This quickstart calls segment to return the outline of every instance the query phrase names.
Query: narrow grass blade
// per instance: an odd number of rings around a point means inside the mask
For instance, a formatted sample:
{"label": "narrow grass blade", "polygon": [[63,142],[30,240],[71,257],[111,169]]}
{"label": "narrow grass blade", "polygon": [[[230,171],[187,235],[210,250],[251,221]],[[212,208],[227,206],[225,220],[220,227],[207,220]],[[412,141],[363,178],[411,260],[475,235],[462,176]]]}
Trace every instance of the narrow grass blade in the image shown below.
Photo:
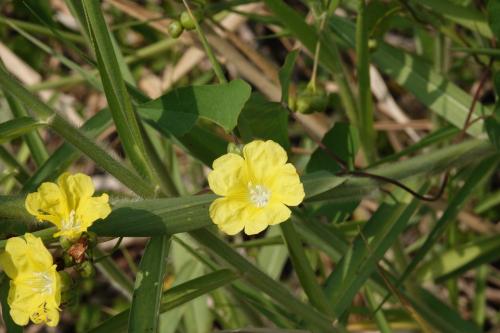
{"label": "narrow grass blade", "polygon": [[[451,124],[458,128],[463,128],[472,101],[472,97],[456,85],[435,71],[431,65],[419,58],[387,44],[381,42],[371,57],[381,70],[393,78],[410,92],[414,94],[417,99]],[[352,47],[355,42],[355,32],[354,25],[345,19],[334,17],[330,22],[330,27],[334,31]],[[478,120],[468,128],[467,133],[476,137],[480,136],[483,132],[483,121]],[[477,102],[473,118],[478,117],[490,113],[489,108]]]}
{"label": "narrow grass blade", "polygon": [[496,261],[500,256],[500,240],[497,235],[492,237],[482,237],[449,249],[439,254],[432,257],[432,260],[428,261],[414,271],[414,276],[415,280],[422,283],[431,280],[442,282],[454,277],[456,277],[471,269],[478,267],[484,264]]}
{"label": "narrow grass blade", "polygon": [[[194,279],[165,291],[162,296],[160,312],[165,312],[180,306],[200,296],[213,291],[238,279],[238,275],[228,269],[214,272],[201,277]],[[126,331],[129,314],[130,310],[126,310],[109,319],[90,331],[89,333],[98,333],[121,332]]]}
{"label": "narrow grass blade", "polygon": [[285,287],[268,276],[261,271],[224,242],[208,230],[199,230],[190,232],[190,235],[199,243],[208,249],[214,254],[242,273],[247,281],[271,297],[275,301],[306,321],[310,325],[319,329],[332,332],[341,332],[342,329],[334,326],[331,320],[326,316],[318,312],[313,308],[295,298]]}
{"label": "narrow grass blade", "polygon": [[20,117],[1,123],[0,124],[0,144],[31,132],[37,128],[46,125],[43,123],[37,121],[30,117]]}
{"label": "narrow grass blade", "polygon": [[151,238],[147,245],[140,264],[139,270],[136,276],[133,298],[129,317],[128,332],[155,332],[157,331],[161,300],[164,277],[166,272],[166,261],[170,245],[170,236],[156,236]]}
{"label": "narrow grass blade", "polygon": [[141,176],[149,180],[153,179],[153,172],[150,167],[143,140],[132,104],[124,82],[107,26],[104,19],[100,6],[100,2],[96,0],[83,1],[83,5],[92,42],[94,51],[96,55],[101,78],[108,103],[119,136],[122,142],[125,151],[134,166]]}
{"label": "narrow grass blade", "polygon": [[[273,246],[267,246],[264,248],[260,249],[259,253],[257,257],[257,265],[262,271],[275,280],[278,280],[281,274],[287,259],[288,255],[287,250],[283,243],[282,237],[278,228],[270,228],[267,232],[264,240],[274,237],[278,237],[281,243]],[[248,243],[245,242],[241,244]]]}
{"label": "narrow grass blade", "polygon": [[408,193],[401,191],[397,191],[394,195],[394,199],[389,199],[381,205],[361,231],[354,241],[352,246],[338,263],[336,268],[328,278],[326,284],[326,291],[328,298],[332,300],[332,304],[336,315],[339,316],[344,313],[356,294],[370,276],[377,268],[378,263],[383,257],[385,253],[393,244],[399,235],[406,227],[411,217],[416,211],[419,206],[419,200],[411,197]]}
{"label": "narrow grass blade", "polygon": [[282,234],[287,246],[289,254],[303,290],[307,295],[310,303],[320,311],[330,316],[333,316],[333,309],[325,295],[324,291],[320,287],[307,257],[300,239],[296,231],[292,222],[288,220],[288,222],[280,224]]}
{"label": "narrow grass blade", "polygon": [[110,282],[117,290],[121,292],[123,296],[131,301],[134,288],[133,282],[131,280],[117,265],[111,256],[107,255],[97,247],[93,249],[95,256],[102,259],[96,262],[96,267],[103,275],[107,277]]}
{"label": "narrow grass blade", "polygon": [[[64,143],[55,151],[50,156],[23,185],[22,192],[30,192],[35,191],[42,182],[55,179],[61,174],[69,168],[69,166],[82,154],[74,146],[68,143]],[[80,129],[83,134],[91,138],[95,138],[111,125],[112,123],[111,115],[107,109],[103,109],[85,122]]]}
{"label": "narrow grass blade", "polygon": [[60,116],[48,106],[34,96],[7,73],[2,69],[0,69],[0,86],[6,91],[17,98],[38,115],[39,121],[47,122],[53,130],[63,137],[70,143],[92,159],[99,165],[136,193],[143,196],[151,196],[155,193],[152,185],[146,183],[134,173],[126,168],[119,162],[113,158],[102,148],[77,129],[72,126],[69,122]]}
{"label": "narrow grass blade", "polygon": [[486,294],[488,273],[489,269],[487,265],[483,265],[478,267],[476,271],[476,283],[475,294],[473,302],[473,315],[474,321],[479,327],[483,328],[486,318],[486,307],[487,301]]}
{"label": "narrow grass blade", "polygon": [[[35,163],[38,167],[44,163],[48,158],[48,154],[45,146],[37,130],[32,132],[26,133],[25,138],[27,144],[30,150],[32,156]],[[14,117],[19,118],[28,116],[28,113],[21,103],[7,94],[5,94],[6,100]]]}
{"label": "narrow grass blade", "polygon": [[427,237],[425,242],[418,250],[405,270],[399,279],[398,285],[401,285],[423,259],[445,230],[447,225],[453,221],[462,208],[466,201],[483,179],[487,178],[496,167],[498,161],[498,157],[491,157],[482,161],[472,172],[464,184],[451,199],[448,206]]}
{"label": "narrow grass blade", "polygon": [[7,149],[2,146],[0,146],[0,160],[4,162],[6,166],[10,168],[15,172],[15,176],[17,180],[21,183],[23,183],[30,177],[28,172],[23,165],[18,162]]}

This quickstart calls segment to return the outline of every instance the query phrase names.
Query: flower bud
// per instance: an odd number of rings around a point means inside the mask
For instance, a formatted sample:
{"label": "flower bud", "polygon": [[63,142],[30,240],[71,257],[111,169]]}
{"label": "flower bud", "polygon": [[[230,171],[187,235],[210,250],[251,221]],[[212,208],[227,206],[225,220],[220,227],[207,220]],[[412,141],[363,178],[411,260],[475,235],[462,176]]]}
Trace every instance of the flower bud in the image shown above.
{"label": "flower bud", "polygon": [[[196,27],[195,23],[188,11],[183,11],[180,16],[180,22],[183,28],[187,30],[194,30]],[[199,11],[191,11],[196,21],[199,22],[201,18],[201,15]]]}
{"label": "flower bud", "polygon": [[61,236],[59,240],[60,245],[65,251],[68,250],[72,245],[74,243],[70,241],[67,237]]}
{"label": "flower bud", "polygon": [[227,147],[227,153],[231,153],[236,154],[242,156],[242,145],[236,144],[232,142],[230,142]]}
{"label": "flower bud", "polygon": [[315,112],[324,112],[328,105],[328,96],[324,91],[318,90],[314,92],[310,91],[306,89],[306,90],[299,94],[296,103],[295,107],[295,111],[305,114],[309,114]]}
{"label": "flower bud", "polygon": [[63,255],[63,256],[64,267],[68,267],[67,268],[74,266],[75,262],[73,257],[66,252]]}
{"label": "flower bud", "polygon": [[170,36],[175,39],[179,37],[182,33],[184,29],[183,28],[182,24],[177,20],[173,20],[169,25],[168,27],[168,31]]}
{"label": "flower bud", "polygon": [[94,248],[97,244],[97,234],[91,231],[87,231],[86,234],[88,244],[88,248]]}
{"label": "flower bud", "polygon": [[93,265],[89,261],[85,261],[83,262],[77,266],[77,269],[80,274],[83,278],[89,278],[94,276],[95,274],[95,269]]}

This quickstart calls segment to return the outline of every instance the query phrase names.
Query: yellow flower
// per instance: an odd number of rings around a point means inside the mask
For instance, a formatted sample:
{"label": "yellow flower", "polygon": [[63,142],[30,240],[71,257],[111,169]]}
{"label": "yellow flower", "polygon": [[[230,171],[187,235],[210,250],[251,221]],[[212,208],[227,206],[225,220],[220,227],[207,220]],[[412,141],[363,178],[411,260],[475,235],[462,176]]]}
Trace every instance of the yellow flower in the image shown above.
{"label": "yellow flower", "polygon": [[267,226],[277,224],[285,221],[291,216],[291,210],[286,206],[298,206],[304,198],[304,189],[294,166],[287,162],[287,155],[284,149],[278,144],[270,140],[266,141],[257,140],[245,145],[243,149],[243,157],[237,154],[229,153],[220,157],[213,162],[213,171],[208,174],[208,183],[213,192],[223,197],[215,200],[211,205],[209,210],[211,219],[225,233],[233,235],[243,230],[248,235],[256,234],[264,230]]}
{"label": "yellow flower", "polygon": [[94,187],[90,177],[80,173],[73,175],[65,173],[58,178],[57,183],[45,182],[39,187],[37,192],[31,193],[27,196],[25,204],[26,208],[30,214],[34,215],[39,221],[48,221],[58,227],[59,231],[53,235],[56,237],[63,236],[72,240],[79,238],[82,232],[84,232],[98,219],[102,219],[109,215],[111,209],[108,203],[108,194],[103,194],[99,197],[91,197],[94,193]]}
{"label": "yellow flower", "polygon": [[7,240],[5,251],[0,254],[0,265],[10,279],[10,288],[8,296],[8,303],[10,307],[10,314],[14,322],[18,325],[24,326],[28,324],[29,319],[36,324],[45,323],[49,326],[56,326],[59,321],[59,310],[61,290],[61,282],[59,274],[56,269],[51,255],[40,239],[28,233],[23,237],[14,237]]}

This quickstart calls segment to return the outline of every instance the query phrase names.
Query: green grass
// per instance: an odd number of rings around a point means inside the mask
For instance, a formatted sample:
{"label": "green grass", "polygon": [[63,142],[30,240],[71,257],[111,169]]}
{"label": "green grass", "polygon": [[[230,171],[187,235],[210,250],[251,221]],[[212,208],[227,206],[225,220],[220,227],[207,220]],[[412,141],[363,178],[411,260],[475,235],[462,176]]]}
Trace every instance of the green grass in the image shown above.
{"label": "green grass", "polygon": [[[24,66],[5,59],[0,68],[0,252],[10,237],[32,232],[53,249],[55,258],[63,258],[51,225],[36,222],[24,207],[24,196],[67,171],[91,174],[100,192],[110,193],[113,212],[91,227],[100,245],[88,253],[98,274],[83,279],[73,268],[65,268],[77,282],[62,306],[61,330],[79,332],[154,332],[207,333],[212,331],[277,333],[296,332],[414,332],[475,333],[499,330],[497,291],[498,227],[500,217],[499,164],[500,103],[496,104],[500,81],[496,79],[499,51],[492,39],[500,40],[498,2],[490,0],[487,7],[472,1],[358,1],[286,2],[281,0],[205,2],[65,0],[65,11],[46,0],[34,4],[10,1],[0,4],[0,32],[3,44]],[[283,145],[300,174],[307,195],[302,205],[292,210],[292,219],[255,236],[221,234],[211,221],[207,209],[216,197],[209,191],[206,176],[216,158],[226,153],[229,143],[243,144],[255,139],[271,139]],[[289,100],[298,99],[311,78],[318,89],[327,91],[326,111],[309,115],[296,115]],[[200,11],[203,18],[176,40],[164,34],[168,24],[184,11]],[[3,272],[0,277],[0,300],[3,324],[10,332],[24,332],[10,318],[7,301],[9,282]],[[422,195],[438,193],[444,173],[449,175],[442,197],[431,203],[403,189],[403,185]],[[401,109],[420,140],[408,135],[396,114]],[[371,66],[382,74],[383,81],[374,86]],[[220,28],[238,17],[240,27]],[[388,95],[378,101],[376,88],[384,88]],[[190,64],[197,51],[202,59]],[[234,29],[230,39],[223,29]],[[417,128],[421,122],[432,130]],[[364,171],[381,177],[362,176]]]}

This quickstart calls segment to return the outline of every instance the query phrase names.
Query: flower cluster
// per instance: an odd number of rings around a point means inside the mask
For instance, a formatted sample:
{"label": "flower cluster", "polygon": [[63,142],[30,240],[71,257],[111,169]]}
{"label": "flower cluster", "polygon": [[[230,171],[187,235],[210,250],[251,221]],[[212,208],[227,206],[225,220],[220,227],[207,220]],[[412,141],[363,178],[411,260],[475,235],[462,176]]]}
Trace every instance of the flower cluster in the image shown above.
{"label": "flower cluster", "polygon": [[[15,323],[23,326],[28,324],[29,320],[36,324],[45,323],[49,326],[56,326],[59,321],[59,308],[61,301],[61,272],[57,271],[52,256],[40,239],[27,232],[24,237],[14,237],[7,240],[4,252],[0,253],[0,266],[11,280],[8,298],[8,303],[10,307],[10,315]],[[37,221],[45,221],[54,224],[58,230],[53,237],[62,237],[65,241],[76,242],[96,220],[107,217],[111,211],[108,201],[108,195],[104,194],[98,197],[93,197],[94,187],[90,177],[81,173],[73,175],[65,173],[58,178],[57,183],[45,182],[39,187],[37,191],[28,195],[25,202],[25,206],[28,212],[36,217]]]}
{"label": "flower cluster", "polygon": [[[257,234],[268,227],[290,219],[291,211],[287,206],[298,206],[305,196],[303,186],[294,166],[287,162],[288,157],[285,150],[275,142],[258,140],[245,145],[241,151],[235,150],[216,159],[213,164],[213,169],[208,176],[208,183],[213,192],[220,196],[210,205],[209,212],[211,218],[221,231],[233,235],[243,230],[248,235]],[[11,317],[17,325],[27,325],[30,319],[35,324],[45,323],[49,326],[56,326],[59,321],[63,272],[57,271],[51,254],[40,239],[27,232],[23,237],[14,237],[7,240],[5,250],[0,255],[0,266],[11,280],[8,301]],[[106,218],[111,212],[107,193],[94,198],[94,187],[91,179],[88,175],[63,173],[58,179],[56,183],[44,182],[37,191],[28,195],[25,202],[25,209],[39,221],[50,222],[58,228],[53,237],[61,237],[61,244],[74,244],[68,248],[63,246],[67,255],[76,251],[84,256],[86,248],[86,238],[82,236],[96,220]]]}

